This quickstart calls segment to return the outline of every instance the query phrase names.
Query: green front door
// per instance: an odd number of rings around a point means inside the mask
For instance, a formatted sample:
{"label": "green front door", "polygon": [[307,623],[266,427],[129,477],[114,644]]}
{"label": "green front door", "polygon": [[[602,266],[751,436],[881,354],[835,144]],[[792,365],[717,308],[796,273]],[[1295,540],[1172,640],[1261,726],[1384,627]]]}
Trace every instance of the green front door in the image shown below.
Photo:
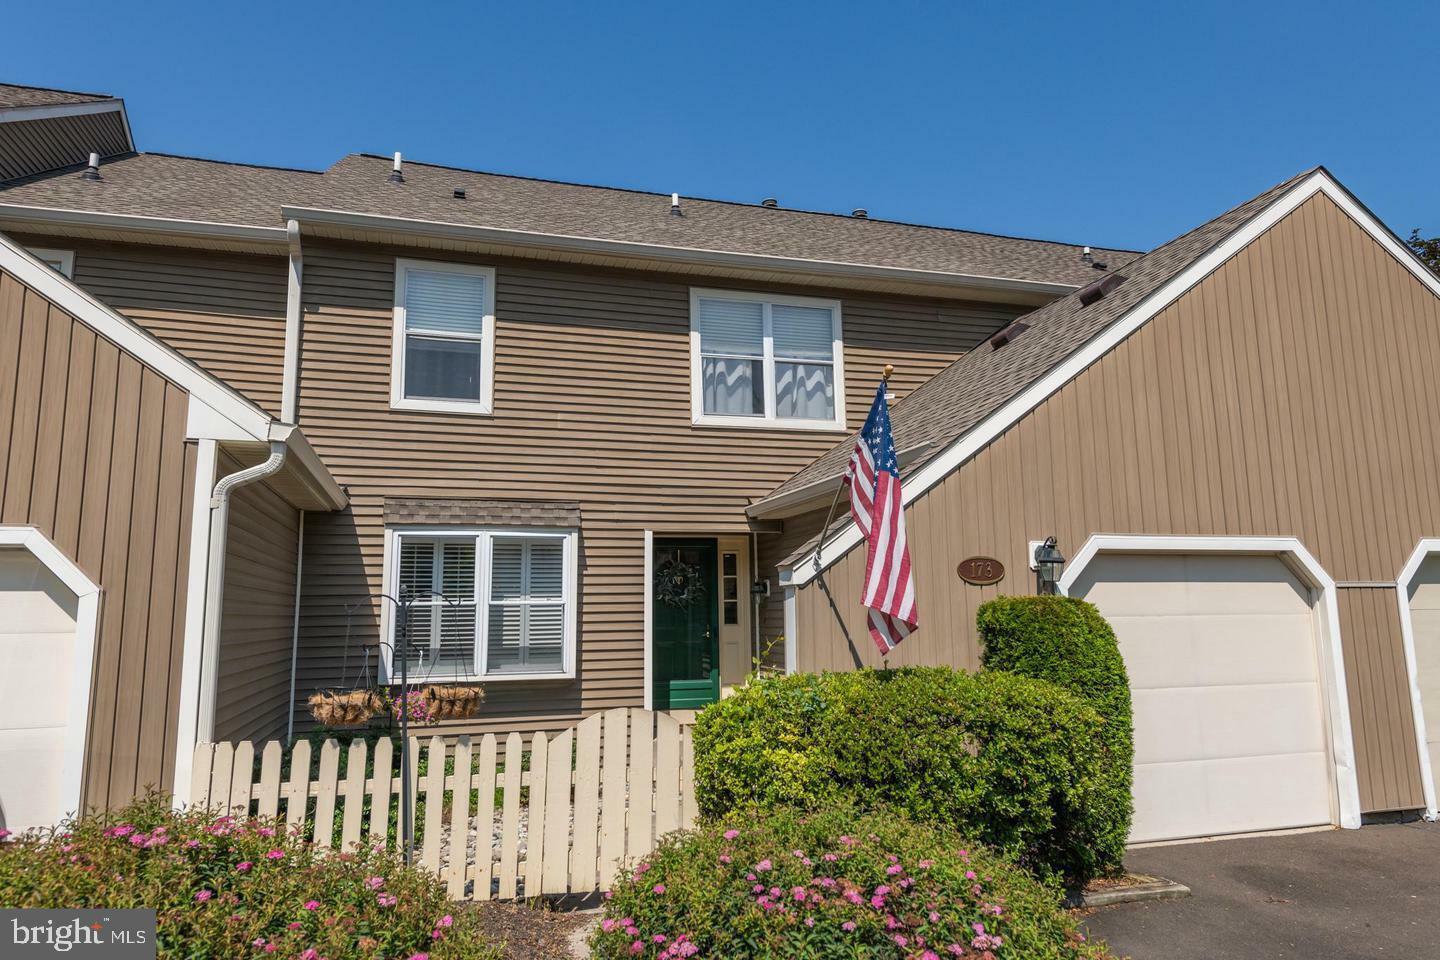
{"label": "green front door", "polygon": [[652,598],[652,639],[654,698],[655,709],[695,709],[720,699],[717,571],[717,548],[714,540],[656,539],[654,543]]}

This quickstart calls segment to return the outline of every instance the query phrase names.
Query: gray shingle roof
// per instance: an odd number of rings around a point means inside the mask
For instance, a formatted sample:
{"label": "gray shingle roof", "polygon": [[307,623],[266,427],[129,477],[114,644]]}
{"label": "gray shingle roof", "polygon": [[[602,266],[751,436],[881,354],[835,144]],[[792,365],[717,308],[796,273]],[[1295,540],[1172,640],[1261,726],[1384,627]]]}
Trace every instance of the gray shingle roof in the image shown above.
{"label": "gray shingle roof", "polygon": [[[1309,170],[1290,178],[1216,218],[1130,262],[1117,272],[1126,278],[1108,297],[1082,307],[1078,291],[1019,318],[1030,327],[998,351],[985,344],[961,357],[891,407],[892,432],[897,449],[902,451],[933,443],[926,454],[906,465],[901,477],[911,475],[1000,408],[1126,314],[1131,309],[1315,171]],[[780,485],[768,496],[775,497],[842,475],[855,442],[852,435]],[[813,551],[814,540],[791,556],[792,560]],[[843,517],[830,528],[831,534],[846,524]]]}
{"label": "gray shingle roof", "polygon": [[[345,157],[322,174],[153,154],[137,154],[106,162],[100,183],[79,180],[73,169],[0,186],[0,203],[276,227],[283,226],[280,206],[312,207],[467,225],[720,251],[1075,285],[1087,284],[1096,274],[1080,257],[1081,246],[877,220],[682,197],[683,216],[671,216],[669,195],[483,173],[406,161],[404,184],[389,184],[390,159],[358,154]],[[1097,248],[1095,257],[1116,267],[1134,258],[1135,252]],[[454,199],[454,188],[465,188],[465,200]]]}
{"label": "gray shingle roof", "polygon": [[310,200],[322,176],[315,172],[227,163],[152,153],[127,154],[101,163],[101,181],[87,181],[78,175],[84,164],[0,185],[0,203],[107,213],[271,227],[284,227],[279,212],[281,203]]}
{"label": "gray shingle roof", "polygon": [[0,108],[59,105],[102,101],[116,99],[110,95],[78,92],[9,84],[0,84]]}

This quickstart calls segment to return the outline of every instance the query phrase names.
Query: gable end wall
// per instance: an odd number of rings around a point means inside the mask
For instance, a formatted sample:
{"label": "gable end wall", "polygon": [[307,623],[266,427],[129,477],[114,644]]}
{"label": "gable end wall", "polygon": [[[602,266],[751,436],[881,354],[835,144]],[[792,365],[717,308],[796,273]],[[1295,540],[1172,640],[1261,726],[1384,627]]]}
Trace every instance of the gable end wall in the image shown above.
{"label": "gable end wall", "polygon": [[[973,622],[978,604],[999,594],[1033,593],[1026,543],[1053,533],[1070,556],[1094,533],[1298,536],[1336,581],[1393,581],[1420,538],[1440,533],[1440,446],[1433,438],[1439,420],[1440,302],[1324,194],[1310,199],[906,509],[923,627],[890,657],[891,664],[944,663],[975,670],[980,658]],[[1424,805],[1394,589],[1351,588],[1337,591],[1363,810],[1412,809]],[[847,669],[878,663],[858,601],[865,554],[855,549],[797,594],[799,670]],[[959,561],[975,554],[1002,559],[1008,577],[995,587],[966,586],[955,573]]]}

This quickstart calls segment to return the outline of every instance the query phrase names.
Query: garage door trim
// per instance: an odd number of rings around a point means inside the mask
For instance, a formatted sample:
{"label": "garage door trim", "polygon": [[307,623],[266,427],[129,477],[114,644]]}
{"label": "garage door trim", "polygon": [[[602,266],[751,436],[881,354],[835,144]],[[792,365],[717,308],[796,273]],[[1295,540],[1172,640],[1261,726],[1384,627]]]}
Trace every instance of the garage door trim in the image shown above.
{"label": "garage door trim", "polygon": [[97,625],[100,589],[39,530],[30,526],[0,525],[0,547],[19,547],[27,550],[69,589],[77,595],[76,633],[62,774],[61,808],[55,812],[56,822],[68,814],[80,811],[88,728],[91,682]]}
{"label": "garage door trim", "polygon": [[1427,739],[1422,697],[1420,689],[1410,598],[1410,589],[1424,562],[1433,554],[1440,553],[1440,538],[1422,538],[1397,577],[1396,586],[1403,646],[1407,670],[1421,776],[1421,781],[1427,819],[1436,820],[1440,813],[1437,809],[1436,785],[1426,744]]}
{"label": "garage door trim", "polygon": [[1057,588],[1065,596],[1090,562],[1102,553],[1152,553],[1273,555],[1285,561],[1293,572],[1318,592],[1319,625],[1316,633],[1321,647],[1319,657],[1330,736],[1330,750],[1340,827],[1357,828],[1361,825],[1361,811],[1355,763],[1335,582],[1296,537],[1217,536],[1163,536],[1097,534],[1090,537],[1066,568]]}

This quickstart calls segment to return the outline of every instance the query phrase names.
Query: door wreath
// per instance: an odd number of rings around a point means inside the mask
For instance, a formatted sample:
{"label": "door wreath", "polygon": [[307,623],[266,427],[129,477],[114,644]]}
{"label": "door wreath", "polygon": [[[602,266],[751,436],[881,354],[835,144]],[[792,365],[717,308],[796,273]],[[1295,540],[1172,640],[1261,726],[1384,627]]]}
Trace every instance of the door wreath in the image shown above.
{"label": "door wreath", "polygon": [[681,608],[689,607],[703,599],[705,590],[701,572],[696,565],[690,564],[677,557],[672,557],[662,562],[655,571],[655,591],[658,599],[670,606]]}

